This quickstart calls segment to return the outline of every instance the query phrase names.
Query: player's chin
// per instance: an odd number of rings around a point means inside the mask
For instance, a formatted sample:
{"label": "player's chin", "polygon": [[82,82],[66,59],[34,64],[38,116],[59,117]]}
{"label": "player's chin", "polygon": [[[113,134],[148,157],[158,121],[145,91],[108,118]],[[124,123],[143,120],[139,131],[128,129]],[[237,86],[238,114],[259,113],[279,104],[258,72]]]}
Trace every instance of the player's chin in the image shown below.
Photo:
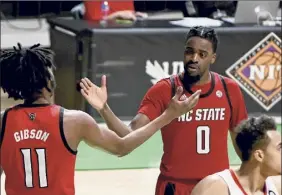
{"label": "player's chin", "polygon": [[196,77],[200,75],[200,72],[198,71],[191,71],[187,70],[187,75],[190,77]]}
{"label": "player's chin", "polygon": [[280,166],[279,169],[277,176],[278,175],[282,175],[282,170]]}
{"label": "player's chin", "polygon": [[275,170],[271,176],[278,176],[282,174],[282,170],[280,166],[279,168]]}
{"label": "player's chin", "polygon": [[282,169],[281,170],[281,166],[282,165],[278,166],[279,164],[279,162],[278,164],[268,164],[266,167],[265,172],[268,176],[268,177],[272,176],[276,176],[281,175]]}

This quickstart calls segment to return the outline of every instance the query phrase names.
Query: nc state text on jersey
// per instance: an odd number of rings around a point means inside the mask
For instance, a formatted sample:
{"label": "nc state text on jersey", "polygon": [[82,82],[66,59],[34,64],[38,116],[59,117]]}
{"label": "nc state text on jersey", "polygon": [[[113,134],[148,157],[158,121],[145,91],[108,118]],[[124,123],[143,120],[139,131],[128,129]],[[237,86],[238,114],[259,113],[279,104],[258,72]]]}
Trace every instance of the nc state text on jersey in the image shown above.
{"label": "nc state text on jersey", "polygon": [[198,121],[210,121],[225,120],[225,108],[204,108],[200,109],[192,110],[187,113],[182,115],[183,116],[178,117],[178,121],[181,122],[188,122],[193,120]]}
{"label": "nc state text on jersey", "polygon": [[30,130],[27,129],[23,130],[18,131],[20,132],[15,132],[14,135],[15,141],[18,142],[22,141],[23,140],[32,139],[41,140],[45,142],[48,138],[50,134],[50,133],[47,132],[42,130],[36,130],[34,129]]}

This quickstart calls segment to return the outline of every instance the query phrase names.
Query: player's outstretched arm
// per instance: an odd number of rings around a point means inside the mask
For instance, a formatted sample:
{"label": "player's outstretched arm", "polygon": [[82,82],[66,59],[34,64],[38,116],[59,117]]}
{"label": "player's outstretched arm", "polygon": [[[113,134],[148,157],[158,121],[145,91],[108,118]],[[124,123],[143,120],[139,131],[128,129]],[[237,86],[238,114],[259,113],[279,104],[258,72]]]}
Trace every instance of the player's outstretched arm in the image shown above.
{"label": "player's outstretched arm", "polygon": [[216,175],[211,175],[209,176],[208,176],[199,182],[194,188],[191,193],[191,195],[214,195],[212,194],[221,195],[229,195],[228,187],[220,177]]}
{"label": "player's outstretched arm", "polygon": [[[97,110],[104,119],[110,129],[117,133],[119,136],[123,137],[127,135],[128,133],[132,132],[132,129],[124,124],[111,110],[107,105],[106,103],[107,99],[106,78],[104,75],[101,82],[101,87],[99,87],[94,84],[88,79],[86,78],[82,79],[80,85],[82,94],[91,106]],[[138,124],[134,123],[134,130],[135,130],[149,123],[150,122],[149,118],[144,115],[140,116],[142,114],[138,114]],[[191,96],[191,99],[195,98],[200,92],[201,91],[197,91],[194,95]],[[182,95],[182,91],[181,90],[181,94],[175,94],[178,95]]]}
{"label": "player's outstretched arm", "polygon": [[80,118],[83,118],[82,122],[83,126],[83,129],[81,129],[81,137],[89,146],[93,147],[97,147],[118,156],[122,156],[126,155],[132,151],[143,143],[148,139],[163,126],[167,124],[171,121],[171,117],[165,114],[143,127],[137,130],[130,133],[126,136],[121,138],[113,131],[106,127],[99,126],[91,116],[86,113],[82,113]]}
{"label": "player's outstretched arm", "polygon": [[[97,146],[117,155],[122,156],[127,154],[139,146],[152,136],[155,132],[172,121],[174,119],[185,113],[189,112],[197,103],[199,99],[200,91],[196,92],[188,98],[182,95],[183,91],[182,87],[179,87],[175,95],[172,99],[167,109],[158,117],[146,125],[130,133],[126,137],[121,138],[116,134],[107,128],[100,128],[96,123],[92,117],[85,113],[80,118],[84,127],[82,131],[82,139],[86,141],[89,145],[93,146]],[[82,93],[84,97],[89,99],[90,92],[82,86]],[[94,102],[89,102],[94,108],[98,108],[100,103]],[[124,127],[120,125],[119,128],[124,128]],[[126,126],[126,128],[130,128]]]}
{"label": "player's outstretched arm", "polygon": [[[109,129],[113,130],[121,137],[123,137],[130,133],[132,130],[118,118],[116,116],[112,111],[108,105],[107,102],[107,91],[106,80],[106,76],[104,75],[101,80],[101,87],[99,87],[93,83],[87,78],[85,78],[81,79],[80,86],[82,90],[81,91],[82,94],[91,106],[95,108],[103,118]],[[118,131],[115,130],[120,130]]]}

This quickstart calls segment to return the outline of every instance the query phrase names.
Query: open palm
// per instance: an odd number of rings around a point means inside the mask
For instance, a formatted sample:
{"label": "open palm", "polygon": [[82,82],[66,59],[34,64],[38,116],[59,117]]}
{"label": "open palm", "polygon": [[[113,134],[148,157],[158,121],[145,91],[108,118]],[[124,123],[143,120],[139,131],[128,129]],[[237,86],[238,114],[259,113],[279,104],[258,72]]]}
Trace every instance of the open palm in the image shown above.
{"label": "open palm", "polygon": [[81,93],[91,106],[95,108],[98,112],[99,111],[104,108],[105,104],[106,106],[107,98],[106,77],[105,74],[104,76],[103,74],[101,81],[101,87],[99,87],[93,83],[87,78],[85,78],[81,79],[80,84],[81,89]]}

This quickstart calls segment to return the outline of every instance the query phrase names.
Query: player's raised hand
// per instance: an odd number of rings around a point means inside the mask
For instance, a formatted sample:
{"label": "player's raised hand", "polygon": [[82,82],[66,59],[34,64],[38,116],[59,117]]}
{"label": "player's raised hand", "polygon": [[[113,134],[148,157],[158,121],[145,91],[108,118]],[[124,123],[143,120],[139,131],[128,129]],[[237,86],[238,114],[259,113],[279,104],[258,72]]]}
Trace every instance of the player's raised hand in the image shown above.
{"label": "player's raised hand", "polygon": [[198,102],[200,96],[201,90],[198,90],[188,98],[183,94],[183,89],[182,87],[178,87],[175,95],[171,100],[169,105],[165,112],[170,116],[174,118],[173,119],[178,117],[188,112],[196,106]]}
{"label": "player's raised hand", "polygon": [[87,78],[85,78],[81,79],[80,84],[81,89],[80,91],[81,93],[91,106],[95,108],[98,112],[99,111],[105,107],[107,100],[107,92],[106,81],[106,77],[104,74],[101,79],[101,87],[99,87],[93,83]]}

